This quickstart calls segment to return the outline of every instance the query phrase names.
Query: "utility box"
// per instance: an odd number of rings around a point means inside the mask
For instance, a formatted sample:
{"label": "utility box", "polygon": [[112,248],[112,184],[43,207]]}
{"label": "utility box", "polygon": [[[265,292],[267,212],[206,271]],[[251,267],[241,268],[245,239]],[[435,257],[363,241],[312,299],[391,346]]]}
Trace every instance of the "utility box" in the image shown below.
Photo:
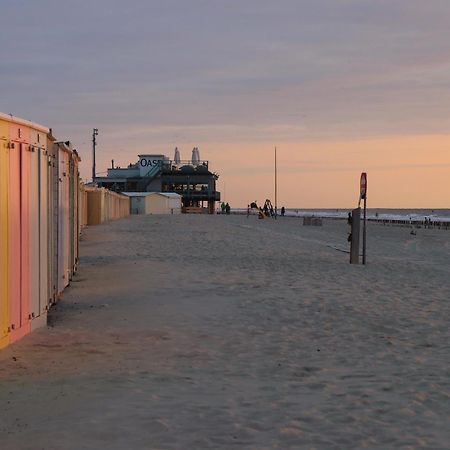
{"label": "utility box", "polygon": [[359,264],[359,253],[360,231],[360,224],[361,208],[357,208],[352,211],[351,231],[350,248],[350,264]]}

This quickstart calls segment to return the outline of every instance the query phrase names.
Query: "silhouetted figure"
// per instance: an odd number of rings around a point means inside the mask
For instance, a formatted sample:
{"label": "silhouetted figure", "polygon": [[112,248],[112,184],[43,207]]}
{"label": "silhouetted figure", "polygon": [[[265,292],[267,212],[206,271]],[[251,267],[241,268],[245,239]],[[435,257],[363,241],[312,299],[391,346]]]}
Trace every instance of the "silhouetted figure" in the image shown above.
{"label": "silhouetted figure", "polygon": [[281,216],[284,216],[285,214],[285,209],[284,205],[281,209]]}
{"label": "silhouetted figure", "polygon": [[230,204],[229,206],[228,201],[225,206],[225,208],[226,214],[230,214],[230,209],[231,211]]}
{"label": "silhouetted figure", "polygon": [[259,207],[258,216],[259,219],[264,219],[266,216],[261,207]]}
{"label": "silhouetted figure", "polygon": [[348,214],[347,224],[351,226],[352,224],[352,214],[350,211]]}

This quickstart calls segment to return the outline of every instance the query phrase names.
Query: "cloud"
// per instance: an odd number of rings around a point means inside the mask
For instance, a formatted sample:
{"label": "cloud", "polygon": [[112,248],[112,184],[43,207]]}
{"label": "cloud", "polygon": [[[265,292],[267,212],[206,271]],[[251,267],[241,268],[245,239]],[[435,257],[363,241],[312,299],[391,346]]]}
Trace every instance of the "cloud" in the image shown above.
{"label": "cloud", "polygon": [[450,85],[450,31],[447,20],[450,15],[450,3],[443,1],[400,0],[395,2],[384,0],[281,0],[277,2],[265,0],[139,0],[99,0],[88,3],[82,0],[66,0],[63,8],[58,0],[3,0],[2,11],[0,78],[2,109],[43,123],[81,143],[91,127],[98,126],[111,135],[108,144],[114,148],[114,142],[142,139],[172,142],[175,137],[215,141],[307,140],[421,133],[441,133],[449,129]]}

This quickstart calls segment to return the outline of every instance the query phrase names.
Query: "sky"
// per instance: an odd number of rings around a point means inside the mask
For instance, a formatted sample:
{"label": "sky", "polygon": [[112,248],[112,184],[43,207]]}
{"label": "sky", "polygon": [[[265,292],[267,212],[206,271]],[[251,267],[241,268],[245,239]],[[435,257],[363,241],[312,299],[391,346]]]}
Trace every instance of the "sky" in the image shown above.
{"label": "sky", "polygon": [[105,172],[113,158],[120,167],[136,161],[139,153],[163,153],[171,157],[177,145],[183,159],[190,159],[193,146],[199,147],[201,158],[210,160],[210,167],[220,175],[219,185],[223,198],[235,207],[274,197],[274,146],[278,157],[278,206],[301,208],[348,208],[357,205],[360,172],[368,172],[368,205],[373,207],[450,208],[450,1],[444,0],[223,0],[15,0],[0,0],[0,110],[51,127],[58,139],[71,141],[82,157],[81,176],[87,181],[91,173],[91,130],[98,127],[97,173]]}

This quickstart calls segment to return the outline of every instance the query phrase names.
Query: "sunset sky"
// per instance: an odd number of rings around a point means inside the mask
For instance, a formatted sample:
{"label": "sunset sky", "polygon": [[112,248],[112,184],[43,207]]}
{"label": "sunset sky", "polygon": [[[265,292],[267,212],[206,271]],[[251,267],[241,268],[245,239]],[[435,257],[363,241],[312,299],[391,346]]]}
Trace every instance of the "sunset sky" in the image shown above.
{"label": "sunset sky", "polygon": [[232,206],[245,206],[249,201],[273,198],[273,152],[277,145],[279,168],[279,207],[348,207],[356,205],[360,171],[368,171],[370,207],[450,207],[450,2],[446,0],[180,0],[0,0],[0,110],[52,127],[59,140],[71,140],[83,159],[82,178],[91,177],[91,128],[99,127],[97,172],[105,172],[112,158],[121,167],[135,161],[138,153],[164,153],[172,158],[175,145],[179,147],[183,159],[190,158],[192,147],[199,146],[201,158],[209,159],[212,168],[220,174],[219,188]]}

